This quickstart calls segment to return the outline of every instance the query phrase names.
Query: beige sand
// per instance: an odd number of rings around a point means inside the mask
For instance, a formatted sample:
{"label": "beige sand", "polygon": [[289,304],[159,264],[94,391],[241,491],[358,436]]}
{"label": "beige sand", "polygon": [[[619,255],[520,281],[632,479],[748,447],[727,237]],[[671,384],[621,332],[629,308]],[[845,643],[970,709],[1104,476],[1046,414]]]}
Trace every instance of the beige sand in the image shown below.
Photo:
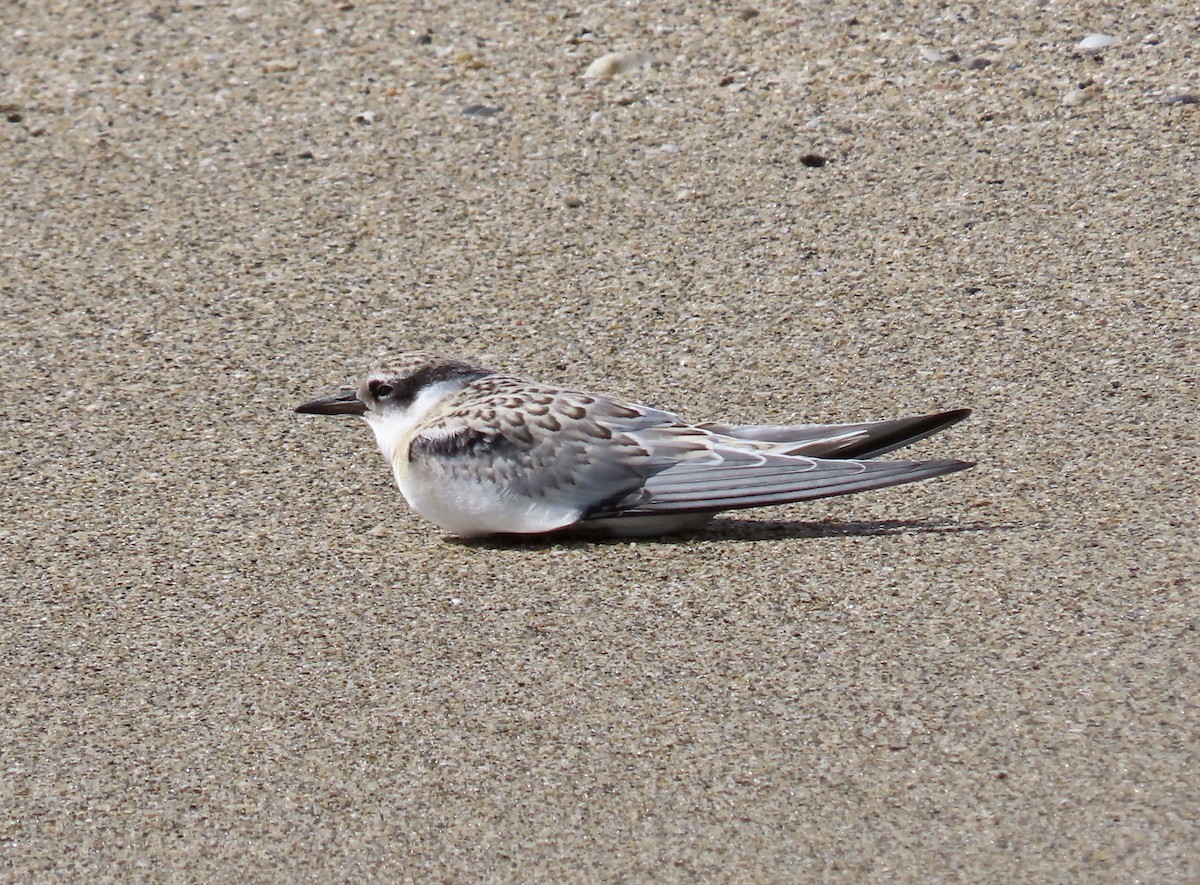
{"label": "beige sand", "polygon": [[[12,881],[727,880],[1187,882],[1200,878],[1197,356],[1200,351],[1200,117],[1195,4],[957,3],[803,3],[782,11],[664,5],[81,2],[0,5],[0,156],[6,180],[0,218],[0,462],[4,469],[0,635],[0,876]],[[977,470],[931,483],[752,514],[673,542],[500,547],[455,544],[405,509],[363,425],[294,416],[297,401],[356,378],[385,350],[440,347],[532,376],[627,394],[701,420],[858,420],[968,405],[977,415],[914,453],[978,459]],[[581,78],[595,58],[626,49],[655,61],[605,82]],[[1119,38],[1097,59],[1071,51],[1092,31]]]}

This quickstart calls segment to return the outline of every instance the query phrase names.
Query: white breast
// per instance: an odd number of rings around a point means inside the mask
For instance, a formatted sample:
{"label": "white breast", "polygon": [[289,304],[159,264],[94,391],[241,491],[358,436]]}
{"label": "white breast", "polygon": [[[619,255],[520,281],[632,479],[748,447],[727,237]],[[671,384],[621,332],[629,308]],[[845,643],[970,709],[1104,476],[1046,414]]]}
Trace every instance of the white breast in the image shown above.
{"label": "white breast", "polygon": [[453,479],[453,463],[449,463],[451,479],[446,480],[446,469],[435,472],[422,470],[421,462],[409,462],[409,447],[412,440],[425,426],[425,421],[444,398],[462,387],[452,382],[434,386],[421,392],[407,409],[390,409],[380,412],[367,412],[364,416],[374,433],[381,452],[391,465],[399,489],[411,507],[427,519],[448,531],[464,537],[474,537],[499,533],[542,533],[573,524],[582,516],[580,507],[515,496],[508,490],[478,478],[478,471],[464,471],[460,477]]}

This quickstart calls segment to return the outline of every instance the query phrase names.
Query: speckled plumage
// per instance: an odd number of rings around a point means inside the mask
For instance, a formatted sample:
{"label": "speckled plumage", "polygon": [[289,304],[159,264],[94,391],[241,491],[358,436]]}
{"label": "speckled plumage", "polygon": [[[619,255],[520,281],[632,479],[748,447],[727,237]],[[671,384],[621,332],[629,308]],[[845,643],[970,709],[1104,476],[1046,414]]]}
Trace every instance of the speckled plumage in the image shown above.
{"label": "speckled plumage", "polygon": [[700,526],[719,511],[850,493],[928,478],[972,466],[959,460],[877,462],[866,460],[926,436],[967,417],[964,410],[917,418],[852,425],[747,425],[689,424],[674,414],[612,397],[526,381],[457,359],[426,352],[404,354],[371,372],[356,390],[344,390],[302,405],[298,411],[322,414],[359,414],[368,421],[408,503],[444,529],[462,535],[535,534],[577,527],[597,527],[620,534],[656,533]]}

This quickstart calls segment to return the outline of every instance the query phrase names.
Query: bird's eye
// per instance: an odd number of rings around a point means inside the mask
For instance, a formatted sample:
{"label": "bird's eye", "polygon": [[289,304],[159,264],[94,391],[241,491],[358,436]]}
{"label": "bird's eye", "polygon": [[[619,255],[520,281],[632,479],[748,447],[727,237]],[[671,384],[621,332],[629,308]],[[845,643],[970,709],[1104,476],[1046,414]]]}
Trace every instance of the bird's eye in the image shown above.
{"label": "bird's eye", "polygon": [[369,387],[372,396],[378,399],[386,398],[394,392],[393,386],[381,381],[371,381]]}

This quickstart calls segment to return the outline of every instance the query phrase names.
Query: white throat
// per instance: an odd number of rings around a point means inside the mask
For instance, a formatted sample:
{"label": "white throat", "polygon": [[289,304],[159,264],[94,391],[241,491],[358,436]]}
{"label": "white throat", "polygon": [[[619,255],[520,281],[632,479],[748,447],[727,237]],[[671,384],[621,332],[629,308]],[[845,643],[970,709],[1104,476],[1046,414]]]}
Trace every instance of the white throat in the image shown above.
{"label": "white throat", "polygon": [[430,413],[448,396],[463,388],[462,381],[445,381],[425,387],[406,408],[391,407],[377,412],[369,410],[362,415],[373,431],[380,451],[391,464],[400,446],[407,443],[415,430]]}

